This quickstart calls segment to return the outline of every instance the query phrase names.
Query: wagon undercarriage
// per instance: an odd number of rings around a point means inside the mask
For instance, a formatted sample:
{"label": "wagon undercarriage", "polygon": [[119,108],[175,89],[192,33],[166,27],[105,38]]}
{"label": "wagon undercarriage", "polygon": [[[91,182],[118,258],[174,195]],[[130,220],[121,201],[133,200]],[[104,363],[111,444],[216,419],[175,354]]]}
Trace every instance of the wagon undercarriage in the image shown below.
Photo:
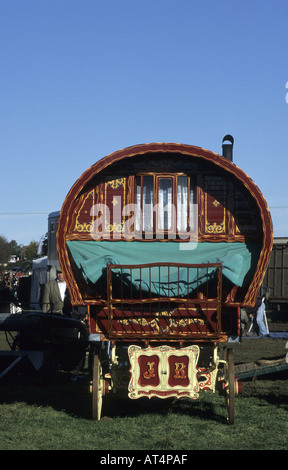
{"label": "wagon undercarriage", "polygon": [[[173,347],[165,345],[163,346],[143,348],[138,345],[130,345],[127,349],[117,345],[112,345],[109,367],[108,366],[109,357],[102,354],[94,354],[92,360],[92,379],[90,385],[90,392],[92,396],[92,405],[93,419],[100,420],[102,415],[102,404],[112,395],[125,391],[130,399],[147,398],[157,397],[162,399],[169,398],[189,398],[193,400],[197,400],[203,391],[217,392],[224,397],[227,411],[227,420],[229,424],[234,424],[235,408],[235,396],[241,392],[241,385],[235,376],[234,367],[233,351],[230,347],[224,350],[224,358],[220,359],[218,355],[218,347],[208,348],[214,357],[207,367],[201,367],[197,362],[199,358],[200,348],[196,344],[182,348]],[[121,353],[122,360],[116,355],[116,351]]]}
{"label": "wagon undercarriage", "polygon": [[234,398],[239,388],[234,372],[233,350],[229,349],[225,350],[224,359],[218,357],[218,345],[223,336],[221,321],[222,264],[193,265],[189,264],[164,263],[135,266],[107,265],[107,298],[99,309],[95,306],[90,308],[90,322],[95,321],[96,332],[105,333],[107,341],[100,342],[94,349],[91,356],[91,365],[92,375],[91,388],[93,408],[93,419],[101,420],[102,402],[111,394],[126,390],[129,398],[134,399],[145,397],[198,399],[203,390],[217,391],[225,397],[229,423],[234,424]]}

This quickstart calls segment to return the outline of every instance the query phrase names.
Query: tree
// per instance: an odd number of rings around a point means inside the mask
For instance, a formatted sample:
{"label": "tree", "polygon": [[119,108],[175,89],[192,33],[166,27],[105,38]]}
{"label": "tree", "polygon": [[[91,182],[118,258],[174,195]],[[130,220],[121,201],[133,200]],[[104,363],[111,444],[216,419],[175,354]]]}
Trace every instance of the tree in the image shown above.
{"label": "tree", "polygon": [[29,245],[23,247],[22,251],[22,255],[25,261],[31,261],[39,256],[37,255],[38,247],[38,242],[34,241],[31,241]]}
{"label": "tree", "polygon": [[48,252],[48,234],[47,232],[43,238],[42,248],[41,255],[43,256],[47,256]]}
{"label": "tree", "polygon": [[11,248],[11,254],[17,256],[17,258],[19,258],[21,257],[21,253],[22,251],[23,245],[18,245],[16,241],[15,240],[11,240],[9,244]]}
{"label": "tree", "polygon": [[12,252],[12,248],[10,244],[5,237],[1,236],[0,237],[0,263],[3,264],[8,263],[9,260],[12,254],[15,254]]}

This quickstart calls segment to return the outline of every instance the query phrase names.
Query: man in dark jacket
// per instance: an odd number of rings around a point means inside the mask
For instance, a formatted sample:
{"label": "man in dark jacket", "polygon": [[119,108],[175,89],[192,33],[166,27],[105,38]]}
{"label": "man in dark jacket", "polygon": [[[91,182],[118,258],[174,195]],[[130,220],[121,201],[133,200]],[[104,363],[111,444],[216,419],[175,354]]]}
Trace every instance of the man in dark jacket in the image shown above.
{"label": "man in dark jacket", "polygon": [[51,312],[59,315],[68,315],[71,311],[71,307],[68,290],[67,291],[66,283],[64,280],[63,274],[60,266],[57,266],[56,271],[57,275],[56,279],[52,281],[45,284],[43,296],[42,301],[42,313]]}

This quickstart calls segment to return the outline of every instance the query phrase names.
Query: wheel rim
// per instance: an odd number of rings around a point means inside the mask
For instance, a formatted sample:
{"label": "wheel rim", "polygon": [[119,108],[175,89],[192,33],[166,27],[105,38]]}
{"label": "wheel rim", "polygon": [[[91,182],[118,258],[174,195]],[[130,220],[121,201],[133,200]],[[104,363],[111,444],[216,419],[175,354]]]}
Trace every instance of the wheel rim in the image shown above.
{"label": "wheel rim", "polygon": [[235,377],[234,364],[233,349],[227,349],[224,353],[224,358],[226,362],[224,368],[225,392],[225,401],[228,417],[228,424],[234,424],[235,416]]}
{"label": "wheel rim", "polygon": [[101,364],[98,356],[94,355],[93,363],[93,367],[92,390],[92,412],[94,420],[101,420],[102,402],[102,394],[103,396],[102,387],[103,381]]}

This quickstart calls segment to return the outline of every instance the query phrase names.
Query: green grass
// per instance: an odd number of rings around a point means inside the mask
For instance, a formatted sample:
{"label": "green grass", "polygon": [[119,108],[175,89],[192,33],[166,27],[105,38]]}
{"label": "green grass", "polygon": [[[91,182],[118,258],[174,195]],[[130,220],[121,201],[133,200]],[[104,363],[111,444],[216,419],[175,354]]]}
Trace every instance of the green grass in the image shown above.
{"label": "green grass", "polygon": [[[91,406],[87,379],[72,381],[70,374],[61,373],[53,385],[46,387],[31,383],[8,384],[0,387],[0,450],[92,450],[107,451],[127,450],[134,451],[141,450],[150,451],[229,450],[286,450],[288,446],[288,424],[287,419],[288,403],[287,392],[288,374],[284,373],[243,382],[243,393],[236,397],[235,425],[231,426],[227,425],[224,398],[217,393],[201,392],[199,400],[131,400],[119,397],[113,408],[114,412],[113,420],[102,420],[98,422],[91,420]],[[244,363],[262,359],[272,359],[285,356],[288,351],[286,347],[286,339],[248,339],[239,344],[233,344],[235,363]]]}

